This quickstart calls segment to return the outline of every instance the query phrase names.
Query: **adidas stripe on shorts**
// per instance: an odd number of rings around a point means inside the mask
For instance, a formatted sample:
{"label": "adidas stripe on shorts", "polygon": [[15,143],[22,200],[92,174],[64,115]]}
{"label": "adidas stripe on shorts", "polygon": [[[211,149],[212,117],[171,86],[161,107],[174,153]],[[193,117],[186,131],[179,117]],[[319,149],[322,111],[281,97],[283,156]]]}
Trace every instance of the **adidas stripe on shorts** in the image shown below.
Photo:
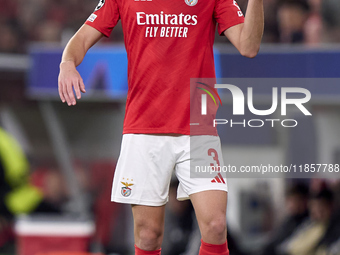
{"label": "adidas stripe on shorts", "polygon": [[[177,200],[184,200],[189,199],[189,195],[199,192],[209,190],[220,190],[227,191],[227,180],[219,173],[214,173],[203,178],[194,178],[190,174],[190,162],[194,162],[198,165],[207,166],[218,164],[223,167],[223,163],[220,140],[218,136],[196,136],[192,137],[187,135],[174,136],[168,135],[130,134],[124,134],[122,141],[121,150],[114,177],[112,191],[111,200],[116,202],[152,206],[160,206],[166,204],[168,200],[169,185],[171,180],[172,174],[175,173],[179,181],[177,193]],[[190,144],[192,145],[194,140],[190,139],[194,139],[199,146],[191,146],[191,150],[195,149],[195,153],[190,153]]]}

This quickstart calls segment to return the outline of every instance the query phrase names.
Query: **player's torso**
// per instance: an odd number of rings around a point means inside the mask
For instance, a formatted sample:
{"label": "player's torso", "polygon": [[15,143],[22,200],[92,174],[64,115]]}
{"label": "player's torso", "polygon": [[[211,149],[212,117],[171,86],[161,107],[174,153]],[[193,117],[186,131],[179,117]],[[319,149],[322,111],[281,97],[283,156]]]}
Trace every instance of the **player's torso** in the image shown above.
{"label": "player's torso", "polygon": [[[215,4],[215,0],[116,0],[124,34],[125,45],[127,49],[129,64],[129,89],[126,116],[124,127],[124,133],[148,133],[157,131],[157,133],[174,133],[189,134],[189,120],[190,78],[197,77],[214,77],[213,44],[216,24],[213,17]],[[175,104],[177,110],[173,110]]]}

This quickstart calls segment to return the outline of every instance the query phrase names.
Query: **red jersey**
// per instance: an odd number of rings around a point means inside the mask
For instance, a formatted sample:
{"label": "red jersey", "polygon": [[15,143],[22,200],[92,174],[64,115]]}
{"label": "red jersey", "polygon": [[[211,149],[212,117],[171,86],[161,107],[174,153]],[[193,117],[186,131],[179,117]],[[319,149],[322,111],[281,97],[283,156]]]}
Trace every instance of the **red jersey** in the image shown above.
{"label": "red jersey", "polygon": [[215,78],[215,73],[213,51],[216,24],[218,24],[218,31],[220,35],[227,29],[244,21],[244,17],[235,0],[101,0],[94,12],[85,23],[93,27],[108,37],[120,18],[123,28],[124,40],[128,58],[128,91],[123,133],[173,133],[190,135],[190,78]]}

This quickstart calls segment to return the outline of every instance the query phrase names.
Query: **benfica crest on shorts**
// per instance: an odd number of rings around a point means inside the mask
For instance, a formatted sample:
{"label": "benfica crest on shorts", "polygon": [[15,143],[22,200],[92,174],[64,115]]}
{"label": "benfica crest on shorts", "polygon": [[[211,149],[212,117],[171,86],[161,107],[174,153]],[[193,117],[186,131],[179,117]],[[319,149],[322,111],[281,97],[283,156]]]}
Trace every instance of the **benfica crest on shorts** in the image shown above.
{"label": "benfica crest on shorts", "polygon": [[126,182],[120,182],[126,187],[122,187],[121,192],[121,194],[125,197],[127,197],[131,195],[131,193],[132,189],[128,187],[135,185],[134,184],[130,184]]}
{"label": "benfica crest on shorts", "polygon": [[189,6],[195,6],[198,2],[198,0],[185,0],[185,3]]}

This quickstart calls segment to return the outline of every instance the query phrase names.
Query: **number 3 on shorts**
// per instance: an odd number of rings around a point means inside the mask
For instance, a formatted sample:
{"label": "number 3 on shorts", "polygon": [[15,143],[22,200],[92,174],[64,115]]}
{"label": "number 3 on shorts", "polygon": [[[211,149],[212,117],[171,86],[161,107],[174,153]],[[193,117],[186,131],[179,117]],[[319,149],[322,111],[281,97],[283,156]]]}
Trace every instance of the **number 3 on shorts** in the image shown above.
{"label": "number 3 on shorts", "polygon": [[[212,148],[211,147],[208,151],[208,156],[210,156],[214,158],[212,159],[216,162],[217,166],[220,166],[220,163],[218,158],[218,154],[216,150]],[[210,166],[215,166],[215,164],[211,163]]]}

